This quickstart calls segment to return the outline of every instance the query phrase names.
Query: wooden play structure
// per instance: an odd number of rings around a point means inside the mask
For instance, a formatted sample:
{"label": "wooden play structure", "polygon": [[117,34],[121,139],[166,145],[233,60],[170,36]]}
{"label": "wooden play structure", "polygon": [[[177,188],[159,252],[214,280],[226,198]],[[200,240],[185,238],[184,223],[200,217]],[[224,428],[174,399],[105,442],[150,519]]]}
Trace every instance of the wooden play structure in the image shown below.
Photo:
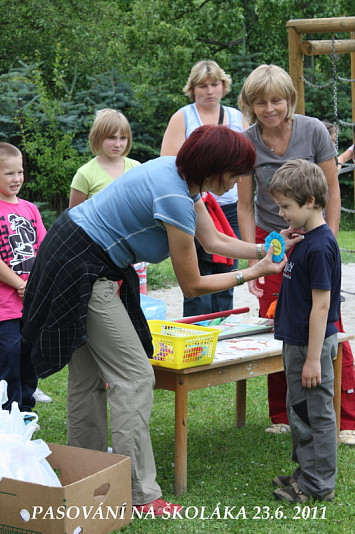
{"label": "wooden play structure", "polygon": [[[287,22],[289,50],[289,73],[295,85],[298,95],[297,113],[304,114],[305,110],[303,71],[303,55],[330,55],[334,53],[338,54],[351,53],[351,78],[353,81],[351,82],[352,106],[352,121],[355,122],[355,21],[355,17],[342,17],[340,18],[298,19],[291,20]],[[334,33],[337,32],[350,32],[350,39],[334,40],[303,40],[303,35],[327,33]]]}
{"label": "wooden play structure", "polygon": [[[303,55],[329,55],[351,53],[351,78],[349,81],[351,85],[352,123],[355,123],[355,17],[340,17],[338,18],[299,19],[289,20],[286,25],[288,32],[289,58],[289,72],[298,94],[298,100],[296,109],[296,113],[305,114],[304,78],[303,75]],[[327,33],[333,34],[337,32],[349,33],[350,39],[314,40],[309,40],[309,34],[322,34]],[[355,170],[354,173],[354,200],[355,198]],[[304,40],[304,36],[307,36],[307,40]]]}

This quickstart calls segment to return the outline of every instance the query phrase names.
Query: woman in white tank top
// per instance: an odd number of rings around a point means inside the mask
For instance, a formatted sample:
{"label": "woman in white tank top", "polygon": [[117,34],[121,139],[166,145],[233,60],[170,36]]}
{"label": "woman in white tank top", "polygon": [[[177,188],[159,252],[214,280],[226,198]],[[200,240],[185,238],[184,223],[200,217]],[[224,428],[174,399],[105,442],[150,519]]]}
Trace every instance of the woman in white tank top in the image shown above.
{"label": "woman in white tank top", "polygon": [[[238,132],[248,127],[240,111],[234,108],[221,105],[221,99],[230,91],[231,77],[213,61],[200,61],[193,66],[187,82],[183,90],[185,95],[193,102],[181,108],[171,117],[163,138],[161,150],[161,155],[176,155],[185,140],[197,128],[202,125],[211,124],[215,125],[222,124]],[[189,316],[227,310],[233,308],[233,289],[222,292],[184,300],[184,316]],[[238,189],[236,184],[231,190],[221,196],[213,195],[226,217],[236,236],[240,238],[237,214]],[[205,275],[220,272],[225,272],[238,267],[238,259],[231,265],[212,262],[210,255],[203,251],[197,242],[200,272]]]}

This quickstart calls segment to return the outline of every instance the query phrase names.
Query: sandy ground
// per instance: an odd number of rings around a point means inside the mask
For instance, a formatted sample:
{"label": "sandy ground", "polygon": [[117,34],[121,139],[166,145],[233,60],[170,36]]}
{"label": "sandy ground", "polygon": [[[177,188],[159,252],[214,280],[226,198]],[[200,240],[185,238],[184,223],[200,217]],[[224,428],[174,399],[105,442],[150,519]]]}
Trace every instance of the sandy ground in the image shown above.
{"label": "sandy ground", "polygon": [[[342,293],[346,300],[341,305],[343,324],[346,332],[355,335],[355,263],[342,265]],[[148,292],[148,296],[162,300],[166,303],[167,309],[167,319],[175,319],[182,316],[182,306],[183,298],[182,293],[179,287],[174,287],[170,289],[165,289]],[[247,284],[239,287],[234,290],[234,308],[248,306],[250,309],[250,315],[258,315],[258,302],[257,298],[249,293]],[[350,342],[355,356],[355,339]]]}

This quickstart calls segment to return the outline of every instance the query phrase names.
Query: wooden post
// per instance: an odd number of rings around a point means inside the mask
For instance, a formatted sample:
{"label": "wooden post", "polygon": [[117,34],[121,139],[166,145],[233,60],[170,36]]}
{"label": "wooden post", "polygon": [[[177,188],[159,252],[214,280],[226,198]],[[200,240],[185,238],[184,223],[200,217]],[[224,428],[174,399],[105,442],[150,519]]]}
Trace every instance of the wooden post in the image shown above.
{"label": "wooden post", "polygon": [[174,489],[175,495],[183,495],[187,489],[187,415],[188,393],[186,383],[181,379],[178,384],[175,393],[175,480]]}
{"label": "wooden post", "polygon": [[304,115],[305,113],[304,89],[303,74],[303,56],[301,52],[302,34],[299,34],[293,27],[289,27],[288,30],[289,56],[289,72],[296,89],[298,98],[295,112]]}
{"label": "wooden post", "polygon": [[236,382],[236,427],[238,428],[246,425],[246,380],[241,380]]}
{"label": "wooden post", "polygon": [[[305,115],[304,81],[303,83],[303,55],[319,55],[326,54],[328,55],[333,53],[333,43],[335,53],[351,53],[351,79],[355,80],[355,17],[339,17],[337,18],[301,19],[289,20],[286,25],[288,32],[289,58],[289,72],[295,86],[298,96],[298,100],[295,112]],[[314,40],[302,41],[302,37],[304,33],[310,34],[315,33],[334,33],[337,32],[350,32],[350,39],[346,40],[325,41]],[[352,122],[355,123],[355,82],[351,82],[352,110]],[[354,194],[354,207],[355,205],[355,171],[353,172]]]}

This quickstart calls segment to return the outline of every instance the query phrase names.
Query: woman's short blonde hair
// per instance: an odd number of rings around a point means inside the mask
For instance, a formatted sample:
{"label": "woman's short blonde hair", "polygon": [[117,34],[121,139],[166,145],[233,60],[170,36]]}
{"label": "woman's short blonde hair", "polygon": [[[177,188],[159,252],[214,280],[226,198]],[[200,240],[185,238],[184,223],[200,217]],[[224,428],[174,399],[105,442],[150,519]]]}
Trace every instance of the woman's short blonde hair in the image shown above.
{"label": "woman's short blonde hair", "polygon": [[126,117],[120,112],[113,109],[106,108],[98,111],[96,114],[94,122],[89,135],[89,141],[91,150],[94,155],[98,155],[100,153],[103,140],[114,135],[119,131],[121,135],[125,135],[127,138],[127,146],[125,150],[122,154],[122,156],[127,156],[130,151],[132,144],[132,135],[129,123]]}
{"label": "woman's short blonde hair", "polygon": [[223,97],[230,91],[232,80],[230,75],[226,74],[224,70],[214,61],[210,60],[202,60],[195,64],[192,68],[187,82],[183,89],[184,94],[189,97],[191,101],[195,100],[194,90],[195,86],[209,78],[214,82],[217,81],[221,81],[223,85]]}
{"label": "woman's short blonde hair", "polygon": [[238,105],[243,115],[250,124],[256,123],[257,118],[253,109],[253,105],[256,100],[262,98],[271,93],[275,96],[285,98],[288,103],[288,107],[286,119],[289,120],[293,117],[297,101],[297,93],[292,80],[288,73],[283,69],[275,65],[269,65],[263,64],[256,68],[247,78],[244,83],[240,94],[238,98]]}

